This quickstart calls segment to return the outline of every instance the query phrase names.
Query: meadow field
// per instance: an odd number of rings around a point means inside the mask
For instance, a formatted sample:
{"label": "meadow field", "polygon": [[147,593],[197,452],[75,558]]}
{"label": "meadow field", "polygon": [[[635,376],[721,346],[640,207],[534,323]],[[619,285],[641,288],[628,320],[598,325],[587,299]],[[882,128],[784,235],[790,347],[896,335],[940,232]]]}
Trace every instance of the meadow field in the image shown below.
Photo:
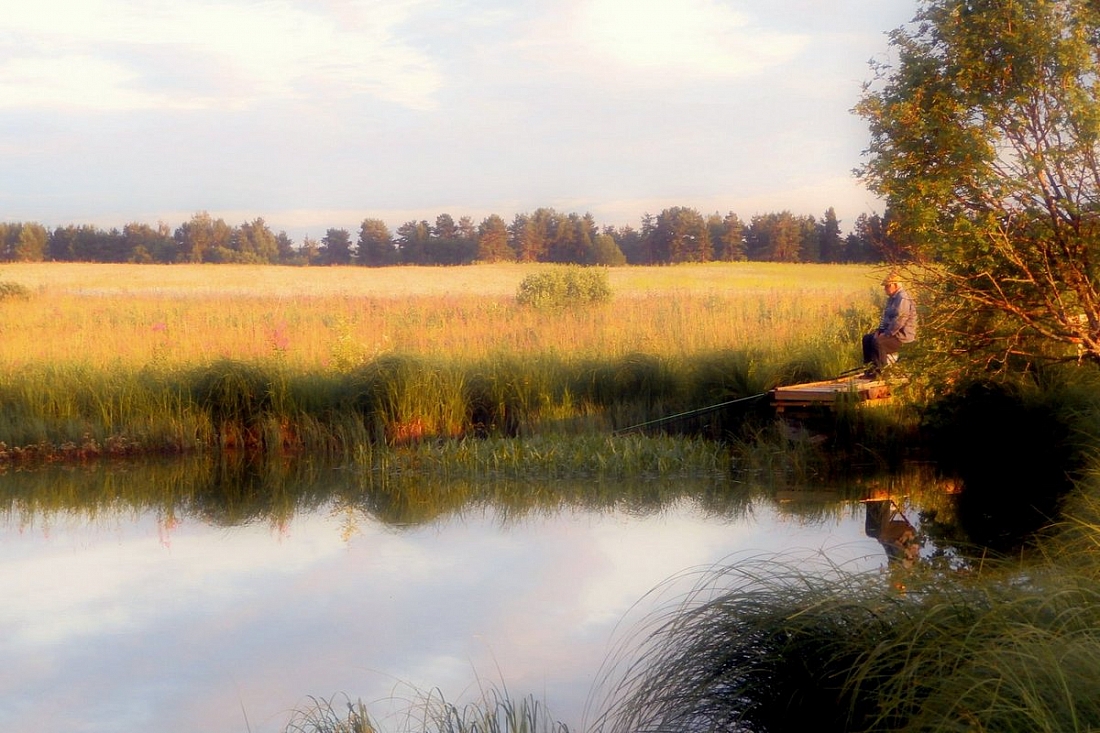
{"label": "meadow field", "polygon": [[445,268],[296,268],[265,266],[51,264],[8,264],[0,273],[23,296],[0,299],[0,399],[7,408],[0,420],[0,439],[6,446],[83,445],[89,450],[189,449],[207,445],[344,446],[382,435],[391,442],[429,436],[533,432],[573,419],[595,420],[597,429],[606,430],[666,412],[750,394],[794,378],[824,376],[858,365],[858,337],[874,323],[881,296],[874,267],[737,263],[604,270],[613,295],[609,302],[552,308],[521,306],[515,296],[523,278],[552,266],[508,264]]}
{"label": "meadow field", "polygon": [[[385,353],[470,359],[502,354],[618,357],[635,351],[669,358],[725,349],[794,348],[837,337],[837,328],[873,322],[878,271],[867,266],[742,263],[606,269],[614,297],[607,306],[547,311],[516,306],[515,294],[524,277],[549,265],[495,264],[445,268],[405,267],[381,268],[343,267],[315,268],[220,265],[120,265],[19,262],[0,269],[0,280],[23,285],[31,297],[0,300],[0,370],[17,370],[29,364],[80,364],[97,367],[198,364],[221,358],[255,360],[275,356],[291,367],[309,369],[344,368]],[[846,358],[850,344],[835,344]]]}

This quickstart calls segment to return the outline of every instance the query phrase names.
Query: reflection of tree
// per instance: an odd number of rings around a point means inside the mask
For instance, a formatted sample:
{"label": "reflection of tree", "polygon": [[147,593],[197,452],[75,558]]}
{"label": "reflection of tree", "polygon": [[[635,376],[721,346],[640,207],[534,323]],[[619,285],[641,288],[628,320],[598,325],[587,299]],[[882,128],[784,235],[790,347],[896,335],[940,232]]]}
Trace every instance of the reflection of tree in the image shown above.
{"label": "reflection of tree", "polygon": [[884,549],[890,562],[898,563],[907,568],[912,567],[919,556],[921,542],[914,527],[892,499],[871,499],[864,502],[866,512],[865,529],[867,535],[878,540]]}

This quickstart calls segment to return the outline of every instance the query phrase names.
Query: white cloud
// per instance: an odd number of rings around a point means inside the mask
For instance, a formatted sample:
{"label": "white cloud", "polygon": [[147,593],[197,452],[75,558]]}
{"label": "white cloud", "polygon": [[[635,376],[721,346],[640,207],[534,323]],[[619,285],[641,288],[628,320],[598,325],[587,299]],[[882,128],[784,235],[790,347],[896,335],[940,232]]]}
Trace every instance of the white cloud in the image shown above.
{"label": "white cloud", "polygon": [[4,23],[8,33],[7,61],[0,67],[0,106],[66,106],[105,109],[129,109],[243,104],[262,99],[295,97],[313,93],[334,96],[366,94],[411,108],[431,108],[442,77],[430,58],[397,37],[396,30],[417,4],[408,0],[297,5],[279,0],[263,2],[177,2],[158,0],[137,7],[122,0],[88,1],[44,0],[7,11]]}
{"label": "white cloud", "polygon": [[806,42],[801,35],[770,31],[754,26],[750,17],[712,0],[588,0],[579,9],[576,31],[583,44],[594,53],[629,67],[706,77],[745,76],[790,59]]}
{"label": "white cloud", "polygon": [[125,65],[88,55],[69,55],[60,57],[27,56],[12,59],[0,64],[0,107],[77,107],[89,109],[193,108],[210,105],[214,100],[210,98],[144,92],[134,86],[139,77],[138,72]]}

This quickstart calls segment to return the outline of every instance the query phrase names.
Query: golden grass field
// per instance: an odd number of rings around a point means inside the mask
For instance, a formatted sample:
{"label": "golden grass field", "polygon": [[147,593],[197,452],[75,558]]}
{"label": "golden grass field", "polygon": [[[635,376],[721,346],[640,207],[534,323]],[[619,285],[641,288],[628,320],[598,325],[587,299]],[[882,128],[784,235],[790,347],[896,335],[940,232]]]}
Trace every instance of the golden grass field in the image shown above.
{"label": "golden grass field", "polygon": [[878,303],[878,269],[866,266],[729,263],[608,269],[613,298],[609,305],[545,312],[517,306],[514,296],[523,277],[548,265],[491,264],[446,268],[402,267],[387,268],[208,265],[129,265],[13,262],[0,268],[0,280],[27,287],[30,298],[0,300],[0,374],[14,374],[27,365],[79,364],[96,368],[200,364],[223,358],[250,360],[275,356],[297,369],[322,369],[362,362],[385,352],[476,359],[503,353],[612,358],[635,352],[672,357],[726,349],[771,349],[813,345],[827,330],[834,339],[838,322],[872,323]]}

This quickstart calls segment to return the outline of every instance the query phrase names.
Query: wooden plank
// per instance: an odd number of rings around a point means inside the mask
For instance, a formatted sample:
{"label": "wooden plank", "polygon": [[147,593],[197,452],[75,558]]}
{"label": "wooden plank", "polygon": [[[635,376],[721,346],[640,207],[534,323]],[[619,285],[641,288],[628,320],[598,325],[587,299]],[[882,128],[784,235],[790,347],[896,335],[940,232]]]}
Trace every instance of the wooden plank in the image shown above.
{"label": "wooden plank", "polygon": [[825,406],[841,401],[855,401],[862,402],[885,399],[890,397],[889,385],[884,381],[864,378],[844,378],[840,379],[827,380],[775,388],[771,393],[777,408],[781,410],[785,407],[820,405]]}

